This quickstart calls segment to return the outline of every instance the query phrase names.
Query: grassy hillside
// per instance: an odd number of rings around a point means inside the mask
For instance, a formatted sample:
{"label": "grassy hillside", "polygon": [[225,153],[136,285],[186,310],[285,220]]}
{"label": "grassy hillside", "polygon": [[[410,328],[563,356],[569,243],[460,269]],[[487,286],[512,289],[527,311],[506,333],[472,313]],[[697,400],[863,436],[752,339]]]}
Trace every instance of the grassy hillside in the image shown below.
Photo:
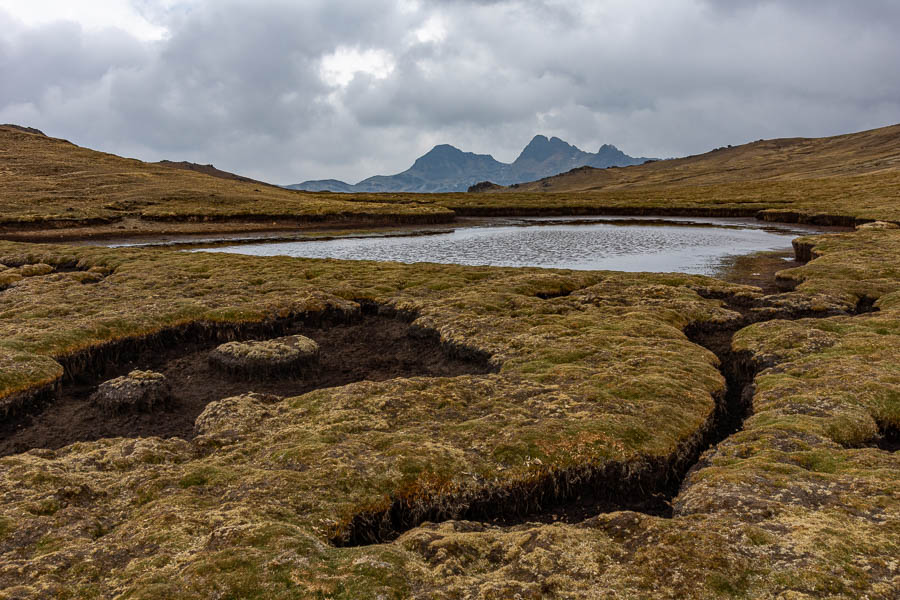
{"label": "grassy hillside", "polygon": [[283,218],[306,222],[352,218],[392,222],[445,220],[453,216],[446,209],[406,202],[384,202],[363,198],[344,198],[333,195],[298,192],[254,183],[225,179],[198,172],[124,158],[79,147],[66,141],[7,127],[0,128],[0,224],[9,228],[50,225],[60,227],[99,223],[113,223],[128,217],[149,221],[168,220],[257,220]]}
{"label": "grassy hillside", "polygon": [[298,192],[132,160],[81,148],[67,142],[1,126],[0,226],[8,232],[51,227],[64,228],[93,225],[87,234],[114,234],[125,228],[129,234],[231,229],[292,228],[299,224],[356,225],[423,223],[453,220],[454,215],[586,214],[590,213],[758,216],[774,220],[797,220],[845,224],[880,219],[900,222],[900,125],[858,133],[821,139],[789,139],[762,141],[690,157],[623,168],[601,169],[584,168],[536,182],[484,193],[446,194],[335,194]]}
{"label": "grassy hillside", "polygon": [[900,171],[900,124],[862,132],[823,138],[789,138],[758,141],[738,146],[717,149],[703,154],[677,159],[658,161],[634,167],[605,169],[579,169],[540,181],[518,186],[517,191],[558,191],[563,192],[609,190],[656,185],[675,186],[709,185],[750,181],[791,180],[815,180],[823,178],[892,173]]}

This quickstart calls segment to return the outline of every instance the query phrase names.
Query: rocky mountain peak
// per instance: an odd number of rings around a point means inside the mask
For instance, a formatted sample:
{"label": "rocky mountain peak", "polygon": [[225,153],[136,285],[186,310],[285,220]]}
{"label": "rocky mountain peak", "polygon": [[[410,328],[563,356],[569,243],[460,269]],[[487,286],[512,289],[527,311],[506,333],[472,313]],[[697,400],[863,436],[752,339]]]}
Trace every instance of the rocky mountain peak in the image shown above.
{"label": "rocky mountain peak", "polygon": [[411,168],[395,175],[370,177],[354,185],[338,181],[310,181],[288,187],[298,189],[344,191],[351,192],[453,192],[464,191],[473,184],[486,181],[501,185],[507,185],[533,180],[567,171],[580,166],[603,168],[613,165],[624,166],[643,163],[646,159],[629,157],[612,145],[604,144],[597,154],[587,153],[557,137],[535,135],[514,162],[509,164],[496,161],[491,155],[466,152],[448,144],[437,145],[415,161]]}

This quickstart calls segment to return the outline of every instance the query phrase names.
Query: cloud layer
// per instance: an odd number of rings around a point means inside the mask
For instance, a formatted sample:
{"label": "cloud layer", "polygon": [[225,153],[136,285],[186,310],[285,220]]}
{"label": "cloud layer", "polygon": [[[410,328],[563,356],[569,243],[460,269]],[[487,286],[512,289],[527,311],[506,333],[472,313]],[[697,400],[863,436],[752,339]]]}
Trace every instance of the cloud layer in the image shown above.
{"label": "cloud layer", "polygon": [[677,156],[765,137],[830,135],[900,122],[900,46],[895,39],[900,23],[900,4],[889,0],[848,3],[836,0],[759,1],[699,0],[597,1],[515,0],[504,1],[370,0],[241,1],[227,0],[123,0],[115,23],[30,19],[10,3],[0,2],[0,121],[33,126],[82,145],[145,159],[193,160],[277,183],[334,177],[353,182],[369,175],[399,172],[435,144],[448,143],[510,162],[534,134],[556,135],[591,152],[608,142],[633,155]]}

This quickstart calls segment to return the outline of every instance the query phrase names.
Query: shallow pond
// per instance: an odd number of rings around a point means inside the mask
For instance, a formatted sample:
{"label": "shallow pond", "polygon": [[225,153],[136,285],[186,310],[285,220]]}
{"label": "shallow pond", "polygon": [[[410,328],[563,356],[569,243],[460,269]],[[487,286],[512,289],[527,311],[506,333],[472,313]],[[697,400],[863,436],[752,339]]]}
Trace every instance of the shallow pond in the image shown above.
{"label": "shallow pond", "polygon": [[282,255],[299,257],[386,261],[451,263],[467,265],[528,266],[590,270],[677,272],[712,275],[730,258],[762,251],[790,250],[792,239],[800,235],[822,232],[822,228],[760,222],[750,219],[700,218],[622,218],[575,217],[571,218],[498,219],[496,223],[421,234],[352,236],[320,240],[260,243],[199,249],[205,251],[269,256]]}

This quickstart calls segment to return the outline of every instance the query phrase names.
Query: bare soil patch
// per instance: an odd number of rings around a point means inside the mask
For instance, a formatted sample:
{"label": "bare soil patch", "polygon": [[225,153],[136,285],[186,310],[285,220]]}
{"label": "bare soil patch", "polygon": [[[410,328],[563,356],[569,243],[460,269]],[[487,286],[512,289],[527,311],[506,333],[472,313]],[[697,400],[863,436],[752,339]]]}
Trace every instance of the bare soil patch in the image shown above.
{"label": "bare soil patch", "polygon": [[[194,420],[211,401],[254,391],[284,397],[296,396],[318,389],[338,386],[362,380],[381,381],[399,377],[425,376],[436,377],[489,372],[488,364],[451,357],[442,350],[437,339],[410,334],[410,326],[405,322],[381,316],[367,316],[360,321],[348,324],[327,324],[321,327],[297,325],[288,333],[304,335],[316,341],[320,348],[320,371],[310,378],[268,378],[251,382],[227,376],[210,367],[208,357],[216,342],[181,345],[161,351],[148,348],[130,360],[108,365],[104,373],[95,373],[64,386],[58,399],[32,412],[0,425],[0,457],[36,448],[55,449],[79,441],[87,441],[110,437],[194,437]],[[134,369],[157,371],[165,376],[173,392],[172,398],[165,406],[150,412],[111,413],[93,404],[89,398],[104,381],[127,374]]]}
{"label": "bare soil patch", "polygon": [[775,294],[786,290],[779,286],[775,274],[779,271],[802,266],[804,263],[796,259],[793,249],[783,251],[761,252],[743,256],[737,256],[723,262],[722,269],[717,277],[728,282],[755,286],[761,288],[764,294]]}

